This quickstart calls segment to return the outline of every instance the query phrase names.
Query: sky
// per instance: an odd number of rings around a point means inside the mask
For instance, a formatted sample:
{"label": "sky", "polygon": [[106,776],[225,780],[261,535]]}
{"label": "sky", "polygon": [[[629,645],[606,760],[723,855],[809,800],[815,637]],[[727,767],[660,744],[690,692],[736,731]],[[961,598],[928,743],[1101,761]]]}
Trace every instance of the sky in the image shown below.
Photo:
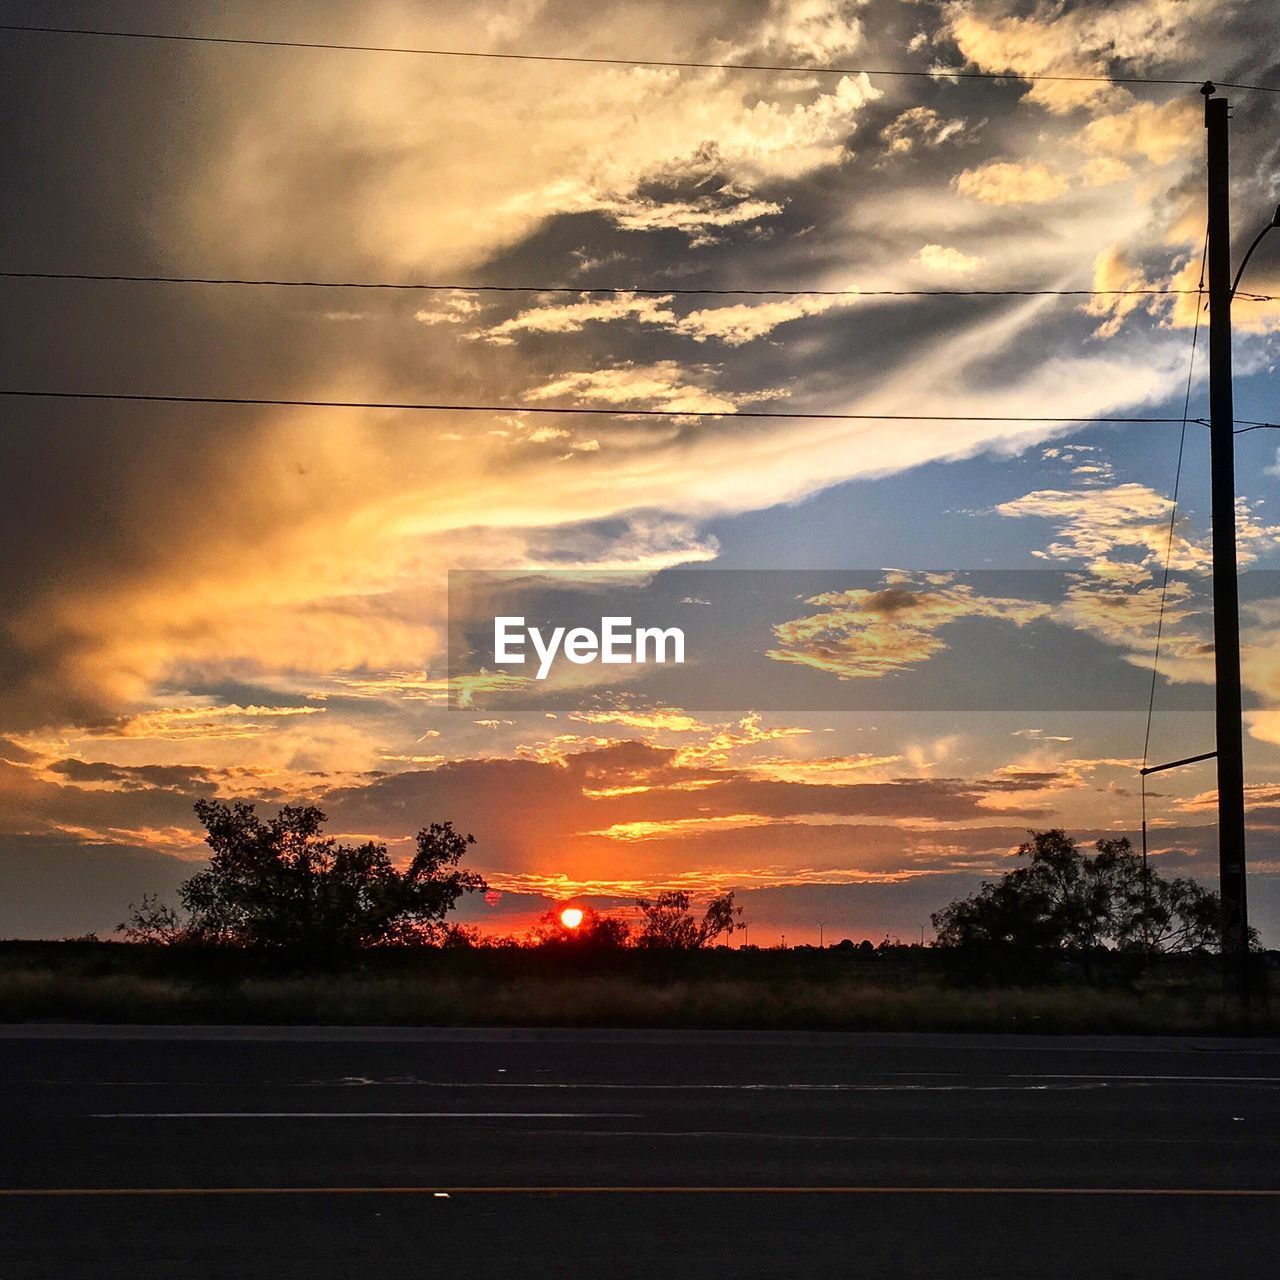
{"label": "sky", "polygon": [[[1179,422],[1091,424],[1081,419],[1205,415],[1206,344],[1195,295],[1032,295],[1016,290],[1196,289],[1205,231],[1203,106],[1193,86],[1124,83],[1131,77],[1278,84],[1276,9],[1265,0],[1121,0],[1117,3],[509,0],[505,3],[116,2],[94,6],[94,28],[449,50],[799,67],[792,72],[605,65],[0,32],[0,270],[33,272],[440,283],[434,291],[0,279],[7,389],[489,406],[482,412],[4,398],[0,660],[0,937],[109,933],[144,892],[171,896],[204,855],[192,804],[202,797],[321,805],[336,836],[383,839],[399,858],[427,822],[449,820],[478,837],[471,860],[494,888],[459,914],[489,933],[514,933],[568,898],[623,913],[638,893],[737,891],[755,943],[929,934],[929,913],[1011,866],[1028,829],[1063,826],[1082,840],[1137,832],[1148,693],[1166,553],[1172,570],[1148,756],[1155,761],[1212,748],[1207,431],[1188,424],[1175,512]],[[449,680],[450,574],[517,574],[531,609],[558,583],[592,620],[606,596],[689,619],[690,663],[606,680],[586,670],[551,690]],[[1263,430],[1238,437],[1251,913],[1267,941],[1280,946],[1280,513],[1278,437]],[[1280,95],[1230,89],[1236,258],[1280,200]],[[1163,872],[1215,879],[1213,767],[1202,765],[1151,779],[1150,852]],[[1280,302],[1239,298],[1234,309],[1237,417],[1273,419]],[[1256,252],[1242,290],[1280,294],[1280,233]],[[65,5],[9,0],[5,22],[72,25]],[[884,70],[994,72],[1000,79],[883,75]],[[951,421],[777,416],[945,414]],[[484,285],[556,285],[569,292],[482,292]],[[886,292],[960,289],[987,296],[885,296]]]}

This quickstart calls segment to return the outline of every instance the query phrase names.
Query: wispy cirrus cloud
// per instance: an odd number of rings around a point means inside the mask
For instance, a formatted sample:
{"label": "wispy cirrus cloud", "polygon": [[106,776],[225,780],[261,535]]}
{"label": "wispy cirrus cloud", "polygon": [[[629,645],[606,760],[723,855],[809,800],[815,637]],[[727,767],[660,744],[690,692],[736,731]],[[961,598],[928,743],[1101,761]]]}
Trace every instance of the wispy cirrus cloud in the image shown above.
{"label": "wispy cirrus cloud", "polygon": [[[1164,583],[1161,572],[1166,563],[1177,574],[1204,575],[1211,567],[1211,549],[1205,537],[1192,534],[1185,523],[1170,528],[1173,500],[1139,483],[1126,483],[1067,490],[1039,490],[996,506],[1001,515],[1016,517],[1037,516],[1057,524],[1055,540],[1033,554],[1045,560],[1081,563],[1085,572],[1071,575],[1059,619],[1122,651],[1127,661],[1143,667],[1151,665],[1158,631],[1161,635],[1161,669],[1167,679],[1208,683],[1213,679],[1213,647],[1203,596],[1185,576]],[[1250,605],[1246,635],[1245,684],[1269,701],[1280,695],[1280,671],[1270,659],[1280,614],[1266,602]],[[1268,524],[1244,497],[1237,500],[1236,524],[1239,563],[1246,566],[1280,546],[1280,525]],[[1257,717],[1254,736],[1267,737],[1276,718],[1265,711]]]}
{"label": "wispy cirrus cloud", "polygon": [[617,725],[628,728],[682,734],[707,731],[708,726],[693,716],[676,708],[662,707],[645,710],[620,707],[612,710],[582,710],[570,712],[569,718],[574,721],[594,725]]}
{"label": "wispy cirrus cloud", "polygon": [[747,303],[696,309],[680,315],[670,307],[675,295],[643,296],[627,293],[601,298],[586,297],[572,303],[547,305],[528,309],[472,335],[478,339],[499,345],[514,343],[518,334],[559,334],[579,332],[590,324],[625,323],[658,328],[703,342],[714,339],[734,348],[771,334],[776,328],[791,321],[828,312],[857,301],[855,289],[846,297],[802,295],[763,303]]}
{"label": "wispy cirrus cloud", "polygon": [[[1099,577],[1113,576],[1118,569],[1111,553],[1128,550],[1132,561],[1148,570],[1167,561],[1173,570],[1201,573],[1211,565],[1211,551],[1202,538],[1190,536],[1185,525],[1174,528],[1171,541],[1169,518],[1173,508],[1172,499],[1138,482],[1065,490],[1045,488],[996,505],[997,513],[1011,517],[1039,517],[1056,523],[1058,536],[1046,547],[1033,553],[1041,559],[1063,561],[1081,560]],[[1280,525],[1268,524],[1244,498],[1238,498],[1236,519],[1239,562],[1249,564],[1261,554],[1280,545]]]}
{"label": "wispy cirrus cloud", "polygon": [[419,323],[431,326],[443,324],[457,325],[469,322],[483,310],[483,306],[473,293],[457,290],[438,297],[431,306],[420,308],[414,312],[414,319]]}
{"label": "wispy cirrus cloud", "polygon": [[528,390],[525,394],[532,400],[568,400],[573,403],[592,403],[623,407],[657,407],[675,412],[733,414],[740,405],[786,395],[782,390],[757,391],[744,394],[718,391],[708,385],[715,372],[706,366],[691,368],[668,360],[646,365],[628,362],[608,368],[564,373]]}
{"label": "wispy cirrus cloud", "polygon": [[669,307],[673,295],[650,296],[622,293],[614,296],[594,297],[585,294],[580,300],[569,303],[559,303],[528,308],[505,320],[476,332],[473,337],[494,344],[512,344],[521,333],[558,334],[579,332],[589,324],[602,324],[620,321],[671,328],[678,320]]}
{"label": "wispy cirrus cloud", "polygon": [[700,343],[714,338],[732,347],[741,346],[772,333],[779,326],[801,318],[815,316],[852,305],[857,301],[856,291],[851,291],[848,297],[798,296],[770,302],[724,306],[696,310],[680,318],[673,327],[675,332],[686,334]]}

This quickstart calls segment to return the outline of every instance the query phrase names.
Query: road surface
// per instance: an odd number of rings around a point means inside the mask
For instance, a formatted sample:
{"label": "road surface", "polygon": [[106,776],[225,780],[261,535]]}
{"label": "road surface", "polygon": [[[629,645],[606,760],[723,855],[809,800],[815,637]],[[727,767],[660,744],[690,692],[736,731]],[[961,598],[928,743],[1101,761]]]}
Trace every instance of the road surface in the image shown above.
{"label": "road surface", "polygon": [[1280,1041],[737,1033],[0,1027],[0,1273],[8,1280],[96,1277],[159,1278],[609,1277],[971,1277],[975,1278],[1280,1277]]}

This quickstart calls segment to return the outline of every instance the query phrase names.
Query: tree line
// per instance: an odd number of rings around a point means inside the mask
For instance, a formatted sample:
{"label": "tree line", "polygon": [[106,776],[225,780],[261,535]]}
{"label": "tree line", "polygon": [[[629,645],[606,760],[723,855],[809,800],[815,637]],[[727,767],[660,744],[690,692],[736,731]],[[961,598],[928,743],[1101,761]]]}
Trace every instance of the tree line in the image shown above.
{"label": "tree line", "polygon": [[[1062,829],[1034,832],[1016,851],[1023,864],[994,881],[985,881],[973,895],[954,901],[931,917],[938,947],[950,953],[957,967],[978,976],[1025,979],[1065,962],[1077,963],[1086,979],[1092,980],[1095,961],[1107,952],[1136,957],[1214,952],[1220,948],[1222,905],[1220,896],[1187,877],[1166,878],[1136,853],[1127,837],[1098,839],[1091,855]],[[1250,946],[1258,947],[1257,930],[1251,930]]]}
{"label": "tree line", "polygon": [[[117,928],[133,942],[283,949],[317,955],[388,945],[457,946],[479,941],[475,932],[446,919],[464,895],[489,890],[483,876],[460,865],[475,837],[458,832],[451,822],[433,823],[417,832],[415,855],[403,869],[396,868],[384,843],[344,844],[322,834],[327,815],[316,806],[283,806],[275,817],[263,820],[251,803],[200,800],[194,807],[211,851],[208,866],[184,881],[178,891],[180,910],[151,896],[130,907],[130,917]],[[569,930],[553,910],[536,927],[530,942],[592,950],[627,946],[667,950],[692,950],[706,947],[739,928],[741,912],[731,892],[714,896],[701,916],[694,915],[687,892],[668,891],[636,901],[640,919],[636,924],[583,907],[579,926]]]}
{"label": "tree line", "polygon": [[[475,838],[446,822],[433,822],[416,833],[414,855],[402,869],[393,863],[383,842],[345,844],[323,834],[326,815],[316,806],[285,806],[272,818],[260,819],[252,803],[201,800],[194,806],[211,852],[208,865],[181,884],[178,909],[146,897],[118,928],[129,941],[280,949],[320,955],[376,946],[457,946],[480,942],[477,932],[447,920],[462,896],[488,890],[484,877],[461,864]],[[1070,960],[1091,980],[1094,961],[1104,953],[1144,955],[1207,952],[1217,949],[1223,910],[1218,895],[1186,877],[1166,878],[1137,856],[1127,838],[1099,839],[1090,854],[1061,829],[1037,832],[1017,850],[1021,865],[933,914],[937,950],[956,967],[971,974],[1022,981]],[[540,920],[524,944],[590,952],[627,947],[690,952],[713,945],[742,927],[742,910],[731,891],[714,896],[700,916],[693,911],[689,893],[675,889],[637,900],[634,922],[585,907],[572,929],[554,909]]]}

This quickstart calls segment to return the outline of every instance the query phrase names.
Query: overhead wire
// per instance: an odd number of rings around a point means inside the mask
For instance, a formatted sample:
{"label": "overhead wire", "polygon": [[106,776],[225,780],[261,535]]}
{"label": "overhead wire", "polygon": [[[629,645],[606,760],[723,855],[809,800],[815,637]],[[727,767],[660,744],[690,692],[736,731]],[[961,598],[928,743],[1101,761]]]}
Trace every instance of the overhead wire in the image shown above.
{"label": "overhead wire", "polygon": [[1141,783],[1141,829],[1143,870],[1147,869],[1148,849],[1147,826],[1147,768],[1157,686],[1159,664],[1169,584],[1187,429],[1202,308],[1201,301],[1204,292],[1208,242],[1208,235],[1206,231],[1200,271],[1184,396],[1184,401],[1171,502],[1150,684],[1142,760]]}
{"label": "overhead wire", "polygon": [[[478,293],[610,294],[615,295],[656,296],[865,297],[940,297],[1035,296],[1093,297],[1108,296],[1180,296],[1197,292],[1191,289],[1154,287],[1122,289],[1082,288],[1006,288],[866,289],[855,286],[843,289],[718,287],[633,285],[445,283],[422,281],[378,281],[265,278],[7,270],[0,270],[0,279],[155,284]],[[1275,295],[1245,293],[1239,297],[1256,301],[1278,301]]]}
{"label": "overhead wire", "polygon": [[997,423],[1176,424],[1183,419],[1168,416],[1106,415],[1025,415],[862,413],[746,409],[632,408],[621,406],[551,406],[547,405],[325,400],[287,398],[42,390],[21,388],[0,388],[0,396],[19,398],[247,406],[361,409],[401,411],[518,414],[590,415],[624,417],[786,419],[849,421],[966,422]]}
{"label": "overhead wire", "polygon": [[[809,75],[872,76],[999,81],[1129,84],[1200,87],[1207,79],[1069,74],[1020,74],[1014,71],[992,72],[946,67],[916,68],[878,68],[768,63],[741,63],[453,49],[208,35],[199,34],[3,23],[0,31],[121,39],[254,47],[392,54],[443,58],[634,67],[652,67],[683,70],[710,70]],[[1219,87],[1243,90],[1280,93],[1280,87],[1217,81]]]}

